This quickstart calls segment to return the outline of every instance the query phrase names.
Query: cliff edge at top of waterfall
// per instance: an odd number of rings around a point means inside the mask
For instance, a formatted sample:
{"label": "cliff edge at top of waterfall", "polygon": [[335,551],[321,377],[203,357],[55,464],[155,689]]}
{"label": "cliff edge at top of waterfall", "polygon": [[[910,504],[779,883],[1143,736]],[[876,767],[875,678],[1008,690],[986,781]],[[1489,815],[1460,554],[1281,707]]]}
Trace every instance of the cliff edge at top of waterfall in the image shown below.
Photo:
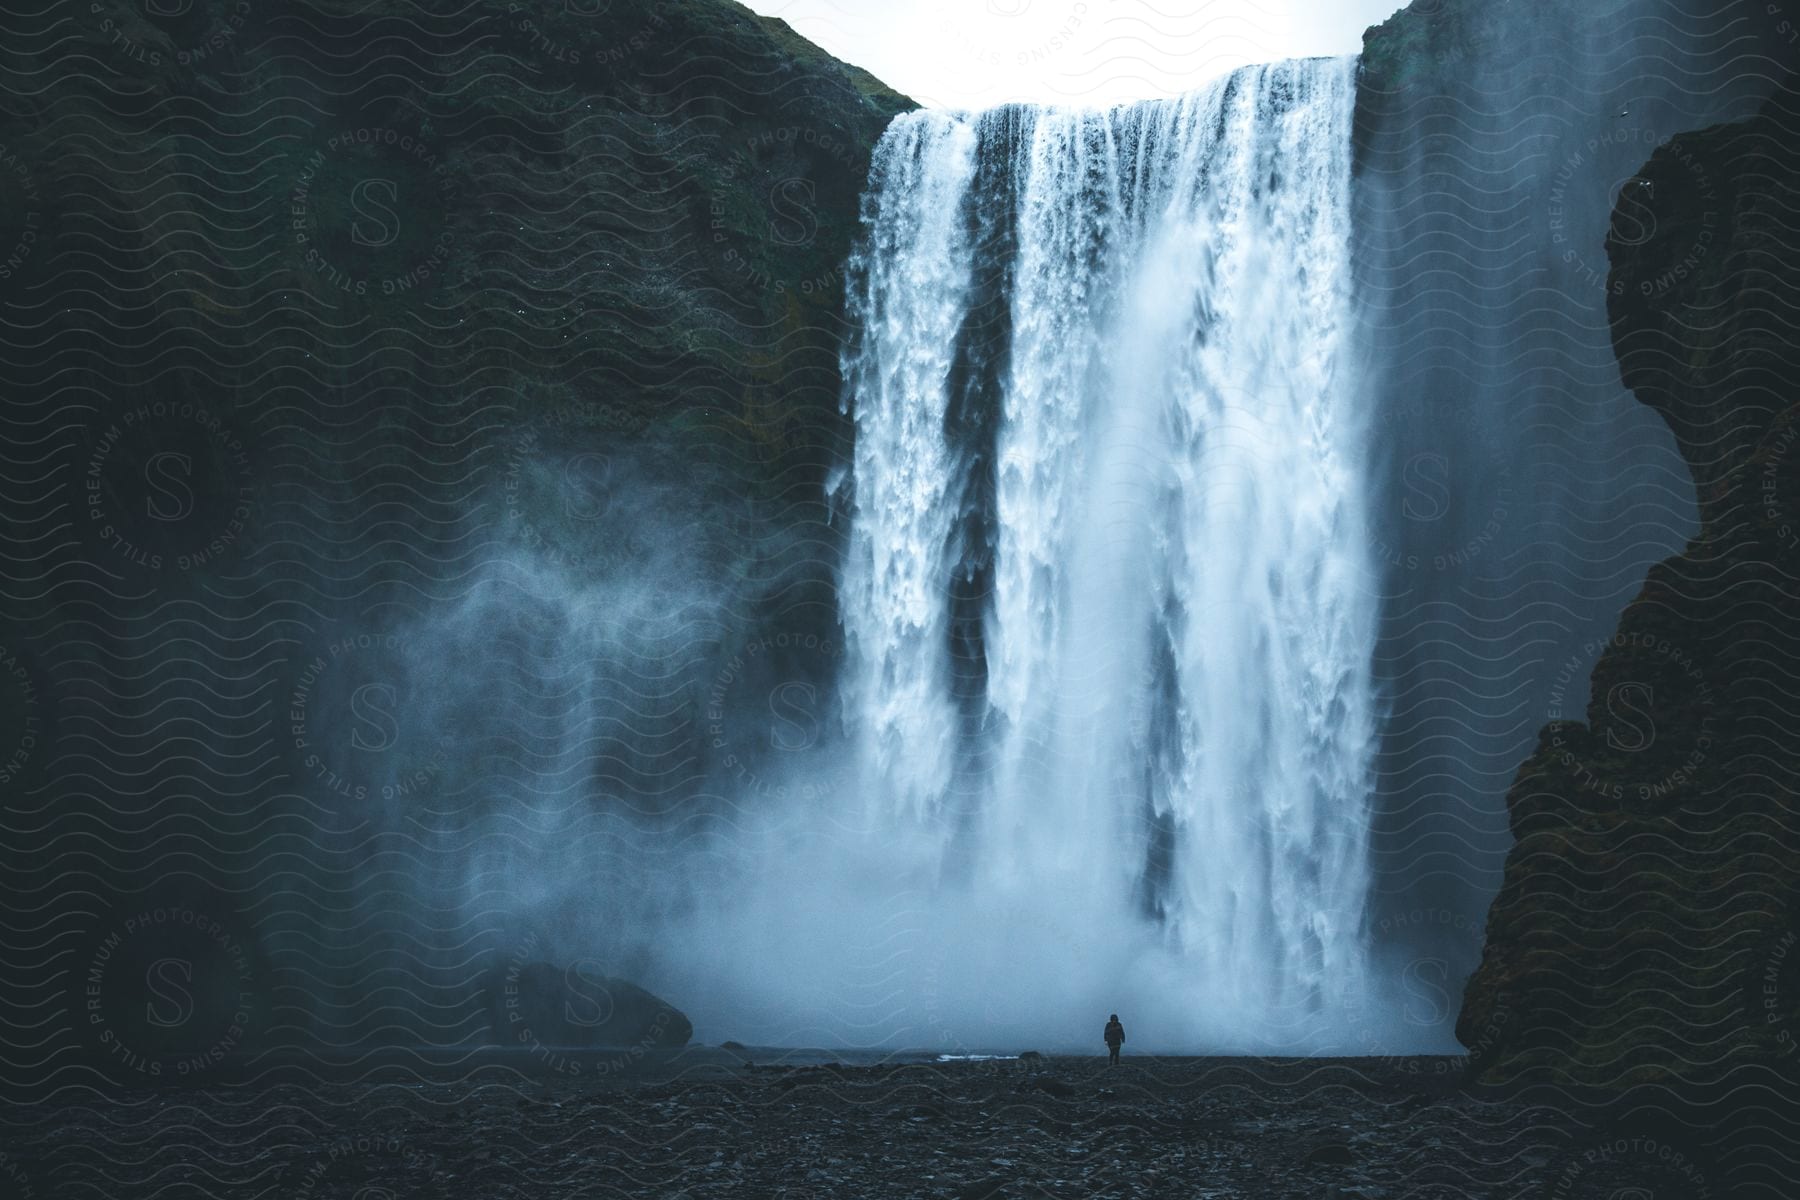
{"label": "cliff edge at top of waterfall", "polygon": [[1499,28],[1513,0],[1417,0],[1397,9],[1387,20],[1364,31],[1363,67],[1368,76],[1381,80],[1383,89],[1397,91],[1450,76],[1464,67],[1473,55]]}
{"label": "cliff edge at top of waterfall", "polygon": [[[1564,69],[1573,48],[1567,12],[1589,6],[1569,6],[1557,0],[1412,0],[1384,21],[1365,30],[1361,58],[1365,78],[1374,94],[1402,105],[1438,98],[1460,86],[1504,86],[1520,79]],[[1664,37],[1677,36],[1717,45],[1730,70],[1780,77],[1783,53],[1791,54],[1794,17],[1781,6],[1756,0],[1724,0],[1698,8],[1666,0],[1612,0],[1587,14],[1588,19],[1612,13],[1617,40],[1605,50],[1626,53],[1656,53],[1623,34],[1649,17]],[[1592,98],[1602,107],[1613,98]]]}

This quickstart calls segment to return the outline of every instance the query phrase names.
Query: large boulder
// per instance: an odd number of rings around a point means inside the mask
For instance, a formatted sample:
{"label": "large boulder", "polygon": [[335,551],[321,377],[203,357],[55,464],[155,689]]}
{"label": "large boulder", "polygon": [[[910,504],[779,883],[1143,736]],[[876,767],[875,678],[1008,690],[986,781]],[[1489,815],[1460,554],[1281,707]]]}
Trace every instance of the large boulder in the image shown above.
{"label": "large boulder", "polygon": [[679,1048],[692,1039],[691,1021],[671,1004],[632,983],[603,973],[594,962],[583,960],[560,967],[544,961],[509,961],[490,974],[489,1011],[493,1035],[500,1044],[571,1048]]}

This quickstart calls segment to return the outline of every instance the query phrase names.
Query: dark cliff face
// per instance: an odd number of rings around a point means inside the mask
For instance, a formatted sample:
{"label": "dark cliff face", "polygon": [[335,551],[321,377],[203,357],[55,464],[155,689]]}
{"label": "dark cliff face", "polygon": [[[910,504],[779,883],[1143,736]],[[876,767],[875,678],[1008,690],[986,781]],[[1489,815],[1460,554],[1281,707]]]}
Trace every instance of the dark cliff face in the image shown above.
{"label": "dark cliff face", "polygon": [[1681,549],[1697,528],[1683,451],[1658,415],[1634,401],[1619,377],[1606,310],[1613,295],[1605,249],[1610,214],[1651,150],[1684,131],[1755,114],[1777,65],[1764,4],[1743,0],[1697,6],[1653,0],[1560,4],[1529,0],[1420,0],[1366,33],[1356,111],[1355,248],[1377,454],[1373,520],[1385,574],[1379,667],[1393,711],[1382,746],[1379,821],[1372,840],[1381,887],[1371,917],[1380,951],[1445,993],[1435,1028],[1449,1050],[1455,993],[1480,957],[1480,932],[1513,840],[1504,793],[1546,722],[1582,713],[1594,660],[1652,564]]}
{"label": "dark cliff face", "polygon": [[[745,452],[763,456],[834,432],[841,279],[871,148],[888,120],[911,102],[730,0],[624,0],[549,6],[485,0],[440,17],[406,4],[242,5],[213,0],[167,18],[112,4],[8,46],[20,81],[44,73],[51,86],[25,95],[0,130],[13,169],[6,184],[31,202],[9,207],[8,247],[34,222],[35,238],[6,274],[17,303],[53,312],[82,291],[69,276],[88,254],[104,283],[86,321],[70,313],[49,326],[71,339],[129,325],[141,338],[113,338],[116,360],[153,338],[166,351],[207,345],[216,382],[261,377],[290,350],[330,386],[393,370],[411,386],[474,391],[486,382],[506,387],[520,417],[565,404],[605,409],[625,429],[688,421],[743,438]],[[16,346],[24,365],[50,369],[60,342]]]}
{"label": "dark cliff face", "polygon": [[1547,726],[1507,796],[1517,844],[1507,861],[1505,884],[1489,918],[1485,959],[1467,986],[1459,1031],[1472,1047],[1491,1025],[1507,1030],[1477,1058],[1483,1080],[1595,1084],[1716,1081],[1755,1063],[1790,1073],[1800,1066],[1800,732],[1795,681],[1800,678],[1800,288],[1800,92],[1779,91],[1756,118],[1686,134],[1655,150],[1618,200],[1609,237],[1611,327],[1625,384],[1672,428],[1697,485],[1702,527],[1685,552],[1654,567],[1596,664],[1586,719]]}
{"label": "dark cliff face", "polygon": [[[843,277],[872,146],[906,99],[729,0],[253,4],[216,0],[165,6],[86,0],[17,16],[0,59],[0,372],[8,382],[1,484],[8,515],[0,572],[30,583],[2,600],[8,911],[44,913],[44,896],[79,897],[4,933],[20,947],[67,937],[81,968],[42,958],[10,981],[43,1030],[26,1076],[47,1079],[89,1055],[120,1076],[150,1071],[153,1045],[91,1015],[146,1012],[144,964],[179,957],[193,979],[217,980],[212,1005],[186,1025],[197,1053],[279,1043],[460,1042],[488,1032],[483,966],[509,954],[594,961],[654,986],[619,908],[657,867],[626,844],[645,826],[702,826],[708,691],[755,631],[772,621],[829,622],[832,539],[821,484],[846,431],[838,406]],[[101,1004],[81,1023],[83,975],[103,960]],[[526,839],[529,870],[480,857]],[[562,900],[597,918],[584,925],[552,909]]]}

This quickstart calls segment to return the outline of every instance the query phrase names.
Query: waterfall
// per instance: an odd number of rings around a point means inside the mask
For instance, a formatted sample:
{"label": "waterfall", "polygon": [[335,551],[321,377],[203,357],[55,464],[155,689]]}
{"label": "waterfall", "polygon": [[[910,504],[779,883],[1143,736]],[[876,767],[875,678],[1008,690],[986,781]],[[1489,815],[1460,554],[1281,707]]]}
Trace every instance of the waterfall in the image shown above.
{"label": "waterfall", "polygon": [[[857,426],[840,608],[846,651],[841,695],[869,829],[935,855],[938,889],[965,897],[967,913],[1059,955],[1062,972],[1107,971],[1092,990],[1165,988],[1189,1013],[1187,1035],[1219,1050],[1330,1045],[1333,1007],[1364,988],[1376,694],[1370,668],[1378,615],[1368,510],[1368,440],[1351,343],[1349,201],[1355,60],[1327,58],[1246,68],[1188,97],[1097,111],[1012,106],[975,115],[923,110],[898,117],[876,150],[848,303],[862,334],[845,354],[846,401]],[[1133,957],[1089,960],[1080,945],[1129,945]]]}

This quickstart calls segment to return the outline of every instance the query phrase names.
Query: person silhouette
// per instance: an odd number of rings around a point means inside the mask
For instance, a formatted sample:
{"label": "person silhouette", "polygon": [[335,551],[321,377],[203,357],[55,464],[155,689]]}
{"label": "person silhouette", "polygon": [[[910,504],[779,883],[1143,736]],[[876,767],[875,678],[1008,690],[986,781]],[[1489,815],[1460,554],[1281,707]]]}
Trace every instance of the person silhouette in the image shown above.
{"label": "person silhouette", "polygon": [[1118,1064],[1120,1060],[1120,1049],[1125,1039],[1124,1031],[1117,1014],[1112,1013],[1104,1030],[1104,1038],[1109,1050],[1109,1066]]}

